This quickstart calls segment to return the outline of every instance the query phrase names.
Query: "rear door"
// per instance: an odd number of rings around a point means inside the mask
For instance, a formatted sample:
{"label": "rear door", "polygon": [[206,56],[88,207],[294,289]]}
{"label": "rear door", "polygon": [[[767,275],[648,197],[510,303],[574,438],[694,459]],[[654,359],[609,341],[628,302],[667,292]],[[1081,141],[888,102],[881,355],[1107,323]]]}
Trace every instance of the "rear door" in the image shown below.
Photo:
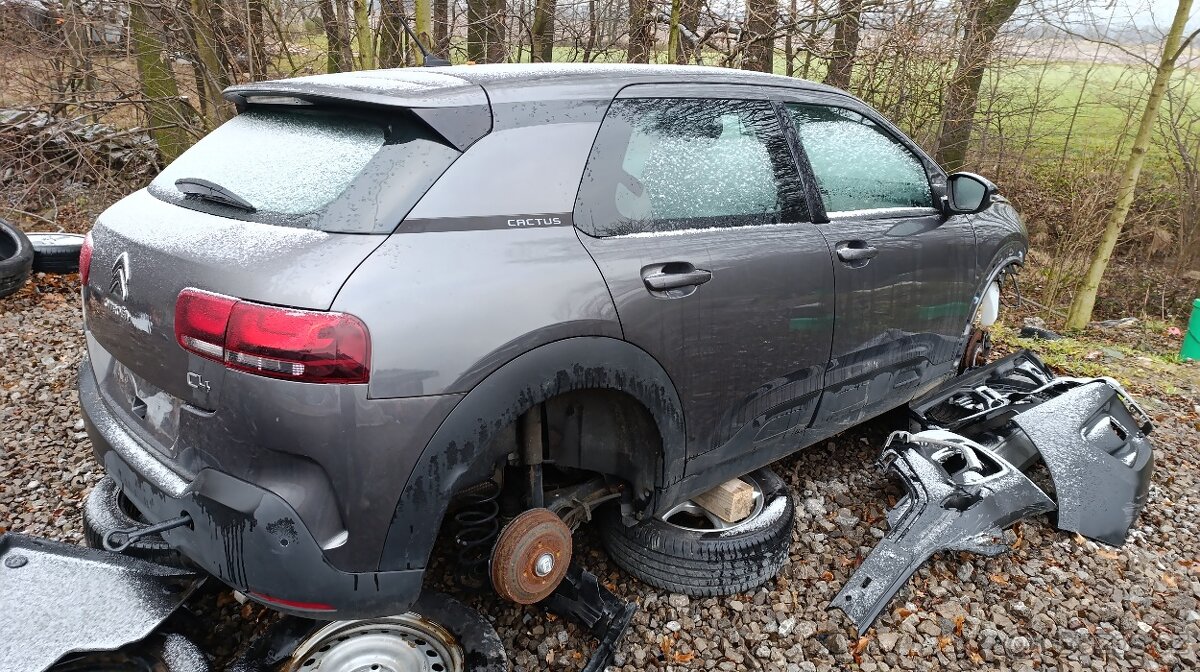
{"label": "rear door", "polygon": [[785,105],[803,148],[803,158],[812,172],[826,217],[819,227],[833,251],[837,318],[826,379],[827,389],[815,423],[827,430],[849,427],[908,400],[956,369],[958,352],[968,320],[974,286],[975,237],[967,217],[945,218],[935,206],[935,194],[945,183],[941,172],[871,111],[846,100],[819,99]]}
{"label": "rear door", "polygon": [[833,328],[833,273],[830,253],[820,232],[809,222],[802,185],[783,130],[781,114],[760,90],[747,87],[638,87],[627,88],[613,103],[601,127],[585,172],[574,216],[583,241],[603,273],[615,303],[626,339],[646,350],[664,366],[683,400],[690,458],[718,448],[731,457],[752,449],[774,454],[810,424],[821,389]]}

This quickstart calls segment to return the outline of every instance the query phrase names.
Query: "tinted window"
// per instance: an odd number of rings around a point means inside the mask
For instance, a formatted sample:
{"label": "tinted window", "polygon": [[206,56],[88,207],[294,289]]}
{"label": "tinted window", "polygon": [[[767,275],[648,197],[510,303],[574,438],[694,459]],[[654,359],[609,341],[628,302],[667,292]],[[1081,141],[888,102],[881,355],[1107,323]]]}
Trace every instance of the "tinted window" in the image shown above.
{"label": "tinted window", "polygon": [[788,105],[812,168],[827,211],[834,212],[903,207],[933,207],[928,178],[921,160],[887,132],[869,119],[855,112],[842,108],[808,105]]}
{"label": "tinted window", "polygon": [[802,200],[793,163],[772,106],[764,101],[684,99],[621,99],[614,102],[604,120],[585,173],[576,212],[580,226],[599,236],[699,228],[745,226],[796,220],[805,216],[796,210]]}

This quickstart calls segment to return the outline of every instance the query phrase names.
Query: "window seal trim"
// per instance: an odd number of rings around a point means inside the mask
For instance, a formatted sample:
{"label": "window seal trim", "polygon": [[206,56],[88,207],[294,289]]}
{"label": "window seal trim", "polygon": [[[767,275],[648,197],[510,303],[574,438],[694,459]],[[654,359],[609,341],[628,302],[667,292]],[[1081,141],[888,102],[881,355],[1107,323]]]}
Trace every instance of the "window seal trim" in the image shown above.
{"label": "window seal trim", "polygon": [[764,229],[810,226],[814,223],[807,221],[796,221],[794,222],[777,222],[736,227],[704,226],[655,231],[643,231],[605,236],[592,236],[588,234],[592,238],[605,240],[616,239],[649,238],[666,237],[685,234],[708,233],[714,233],[745,230],[758,231]]}
{"label": "window seal trim", "polygon": [[831,220],[837,220],[871,218],[891,218],[918,217],[934,215],[940,215],[940,211],[936,207],[918,206],[911,207],[892,207],[874,208],[840,211],[829,211],[825,213]]}

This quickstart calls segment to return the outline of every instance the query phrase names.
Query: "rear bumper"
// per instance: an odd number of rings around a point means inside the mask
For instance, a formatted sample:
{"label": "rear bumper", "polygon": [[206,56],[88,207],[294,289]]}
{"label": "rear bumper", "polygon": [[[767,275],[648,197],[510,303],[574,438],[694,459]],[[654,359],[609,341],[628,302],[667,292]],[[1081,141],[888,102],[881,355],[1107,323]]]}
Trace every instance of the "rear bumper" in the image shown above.
{"label": "rear bumper", "polygon": [[189,481],[175,472],[125,429],[104,402],[89,364],[85,359],[79,378],[79,396],[85,425],[97,457],[131,501],[152,523],[188,513],[194,522],[192,528],[180,528],[164,533],[165,540],[204,570],[256,600],[286,613],[319,618],[365,618],[404,612],[419,595],[424,569],[368,572],[345,572],[333,566],[294,508],[275,493],[211,468],[201,469]]}

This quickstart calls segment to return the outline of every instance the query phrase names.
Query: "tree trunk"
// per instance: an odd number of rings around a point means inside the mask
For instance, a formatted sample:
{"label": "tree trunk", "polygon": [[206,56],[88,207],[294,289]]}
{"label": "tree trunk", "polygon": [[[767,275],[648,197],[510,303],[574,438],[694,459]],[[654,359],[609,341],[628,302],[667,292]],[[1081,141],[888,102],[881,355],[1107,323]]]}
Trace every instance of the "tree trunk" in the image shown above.
{"label": "tree trunk", "polygon": [[433,0],[433,51],[438,57],[448,58],[449,38],[451,33],[450,20],[450,0]]}
{"label": "tree trunk", "polygon": [[1131,207],[1160,107],[1166,93],[1177,59],[1187,46],[1182,36],[1192,5],[1192,0],[1178,0],[1177,11],[1166,38],[1161,59],[1143,112],[1136,136],[1118,184],[1116,203],[1107,220],[1103,236],[1070,308],[1066,325],[1068,329],[1083,329],[1090,323],[1099,287]]}
{"label": "tree trunk", "polygon": [[139,2],[129,4],[129,20],[130,42],[134,54],[139,77],[141,93],[146,102],[151,137],[155,140],[160,158],[164,164],[170,163],[189,147],[190,139],[182,124],[187,117],[184,105],[179,96],[178,85],[169,61],[163,61],[164,47],[149,22],[149,13],[145,5]]}
{"label": "tree trunk", "polygon": [[487,7],[488,14],[486,24],[487,46],[487,57],[489,62],[496,63],[501,63],[509,61],[509,54],[505,38],[507,5],[506,0],[488,0]]}
{"label": "tree trunk", "polygon": [[378,57],[380,67],[388,68],[401,67],[405,62],[403,47],[403,32],[402,23],[404,19],[401,9],[400,0],[380,0],[380,14],[378,32]]}
{"label": "tree trunk", "polygon": [[629,0],[629,36],[627,50],[627,62],[634,63],[648,63],[653,49],[655,24],[652,14],[652,6],[650,0]]}
{"label": "tree trunk", "polygon": [[332,73],[345,71],[352,68],[350,63],[344,59],[345,46],[342,41],[342,33],[332,0],[320,0],[319,9],[327,43],[327,72]]}
{"label": "tree trunk", "polygon": [[588,0],[588,30],[587,37],[582,56],[582,61],[586,63],[591,61],[593,49],[595,48],[599,29],[599,21],[596,10],[596,0]]}
{"label": "tree trunk", "polygon": [[687,64],[696,56],[696,41],[699,30],[699,18],[702,0],[682,0],[680,23],[682,38],[680,45],[680,52],[676,56],[676,63]]}
{"label": "tree trunk", "polygon": [[794,76],[795,66],[795,58],[794,35],[796,31],[795,23],[798,17],[798,4],[797,0],[790,0],[789,7],[788,23],[792,25],[787,31],[785,35],[785,44],[784,48],[785,56],[785,75],[789,77]]}
{"label": "tree trunk", "polygon": [[367,0],[352,0],[354,20],[354,36],[358,52],[359,69],[367,70],[375,68],[374,51],[369,16],[369,8]]}
{"label": "tree trunk", "polygon": [[776,0],[747,0],[747,17],[743,39],[748,40],[742,62],[742,69],[769,73],[773,71],[774,41],[774,31],[778,10]]}
{"label": "tree trunk", "polygon": [[556,0],[536,0],[532,28],[531,62],[553,62],[555,14],[556,8]]}
{"label": "tree trunk", "polygon": [[508,60],[507,50],[504,43],[506,0],[468,0],[467,57],[469,61],[478,63],[485,62],[504,62]]}
{"label": "tree trunk", "polygon": [[247,0],[247,57],[249,61],[248,73],[251,79],[258,79],[264,77],[268,74],[268,59],[265,47],[265,35],[263,15],[263,0]]}
{"label": "tree trunk", "polygon": [[411,45],[411,55],[414,63],[423,64],[423,56],[421,52],[421,47],[433,52],[432,5],[430,0],[414,0],[413,31],[419,41],[419,46],[415,43]]}
{"label": "tree trunk", "polygon": [[479,63],[484,62],[486,55],[487,31],[485,23],[488,9],[488,0],[467,0],[467,61]]}
{"label": "tree trunk", "polygon": [[671,0],[671,12],[669,21],[668,52],[669,57],[677,64],[685,63],[681,41],[682,0]]}
{"label": "tree trunk", "polygon": [[210,4],[210,0],[191,0],[191,14],[196,55],[201,69],[202,89],[199,93],[205,100],[205,109],[209,128],[215,128],[230,116],[229,106],[223,104],[222,91],[227,82],[222,66],[214,30]]}
{"label": "tree trunk", "polygon": [[950,173],[963,167],[972,130],[980,86],[990,57],[995,39],[1004,23],[1011,17],[1021,0],[970,0],[957,67],[947,88],[935,158]]}
{"label": "tree trunk", "polygon": [[838,0],[839,17],[835,29],[828,69],[824,80],[825,84],[846,90],[850,85],[853,66],[856,59],[860,36],[861,16],[863,9],[863,0]]}

